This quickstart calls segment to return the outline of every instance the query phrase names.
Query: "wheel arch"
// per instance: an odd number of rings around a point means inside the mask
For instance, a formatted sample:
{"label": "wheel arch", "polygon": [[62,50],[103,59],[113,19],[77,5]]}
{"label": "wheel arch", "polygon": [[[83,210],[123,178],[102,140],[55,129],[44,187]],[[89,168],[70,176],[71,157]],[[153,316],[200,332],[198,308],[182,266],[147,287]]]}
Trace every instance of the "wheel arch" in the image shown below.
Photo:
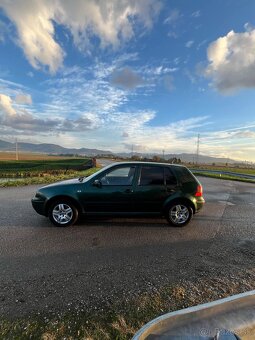
{"label": "wheel arch", "polygon": [[172,204],[181,203],[186,204],[191,207],[194,215],[196,211],[194,203],[189,199],[184,197],[179,197],[175,198],[164,203],[162,214],[165,215],[167,210]]}
{"label": "wheel arch", "polygon": [[82,214],[83,210],[82,207],[78,201],[74,198],[70,196],[66,195],[58,195],[49,199],[46,204],[45,209],[45,213],[47,217],[49,209],[53,203],[61,199],[66,200],[70,202],[77,208],[79,215]]}

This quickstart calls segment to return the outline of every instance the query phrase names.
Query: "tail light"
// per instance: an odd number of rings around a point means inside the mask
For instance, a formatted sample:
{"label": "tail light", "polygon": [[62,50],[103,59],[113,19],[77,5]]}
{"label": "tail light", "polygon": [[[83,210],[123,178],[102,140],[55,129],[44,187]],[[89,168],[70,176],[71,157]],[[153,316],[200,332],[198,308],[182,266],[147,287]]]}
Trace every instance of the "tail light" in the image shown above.
{"label": "tail light", "polygon": [[202,197],[203,193],[203,190],[202,185],[198,185],[197,188],[195,195],[195,197]]}

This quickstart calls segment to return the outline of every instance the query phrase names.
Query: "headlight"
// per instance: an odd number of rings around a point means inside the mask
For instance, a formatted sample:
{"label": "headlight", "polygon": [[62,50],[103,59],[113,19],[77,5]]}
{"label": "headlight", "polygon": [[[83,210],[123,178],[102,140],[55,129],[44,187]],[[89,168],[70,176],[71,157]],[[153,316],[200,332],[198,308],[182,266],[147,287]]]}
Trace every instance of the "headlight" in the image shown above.
{"label": "headlight", "polygon": [[43,199],[44,201],[45,197],[42,193],[38,192],[36,192],[35,197],[35,198],[39,199]]}

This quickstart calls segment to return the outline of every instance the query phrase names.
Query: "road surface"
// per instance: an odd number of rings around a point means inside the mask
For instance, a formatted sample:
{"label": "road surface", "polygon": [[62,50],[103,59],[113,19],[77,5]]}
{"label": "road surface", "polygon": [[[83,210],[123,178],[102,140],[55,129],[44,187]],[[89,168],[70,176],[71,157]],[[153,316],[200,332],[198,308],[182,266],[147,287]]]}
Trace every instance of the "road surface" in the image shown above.
{"label": "road surface", "polygon": [[184,278],[192,279],[203,276],[222,277],[230,273],[236,277],[241,273],[245,275],[254,275],[255,251],[255,185],[246,183],[227,181],[201,177],[200,180],[204,187],[206,204],[202,212],[197,214],[189,225],[183,228],[170,228],[164,219],[124,218],[84,219],[71,228],[57,228],[52,226],[47,218],[39,215],[31,208],[30,200],[38,186],[0,188],[0,317],[13,317],[53,311],[71,310],[77,308],[92,309],[122,298],[136,295],[168,283],[174,283]]}

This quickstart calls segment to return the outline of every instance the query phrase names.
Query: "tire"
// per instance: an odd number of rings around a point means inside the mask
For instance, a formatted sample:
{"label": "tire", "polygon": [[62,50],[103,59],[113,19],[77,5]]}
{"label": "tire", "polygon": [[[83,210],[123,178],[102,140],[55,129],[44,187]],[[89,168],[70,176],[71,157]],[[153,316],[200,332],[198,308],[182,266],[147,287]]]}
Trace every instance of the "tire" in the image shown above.
{"label": "tire", "polygon": [[175,202],[168,207],[166,211],[166,215],[165,216],[170,225],[174,226],[175,227],[182,227],[188,224],[192,218],[193,216],[193,211],[191,207],[191,206],[186,203],[180,202]]}
{"label": "tire", "polygon": [[55,226],[60,227],[67,227],[72,225],[77,221],[78,217],[78,210],[75,206],[74,204],[67,200],[63,199],[64,200],[58,199],[60,200],[57,200],[51,205],[49,209],[48,214],[50,220]]}

